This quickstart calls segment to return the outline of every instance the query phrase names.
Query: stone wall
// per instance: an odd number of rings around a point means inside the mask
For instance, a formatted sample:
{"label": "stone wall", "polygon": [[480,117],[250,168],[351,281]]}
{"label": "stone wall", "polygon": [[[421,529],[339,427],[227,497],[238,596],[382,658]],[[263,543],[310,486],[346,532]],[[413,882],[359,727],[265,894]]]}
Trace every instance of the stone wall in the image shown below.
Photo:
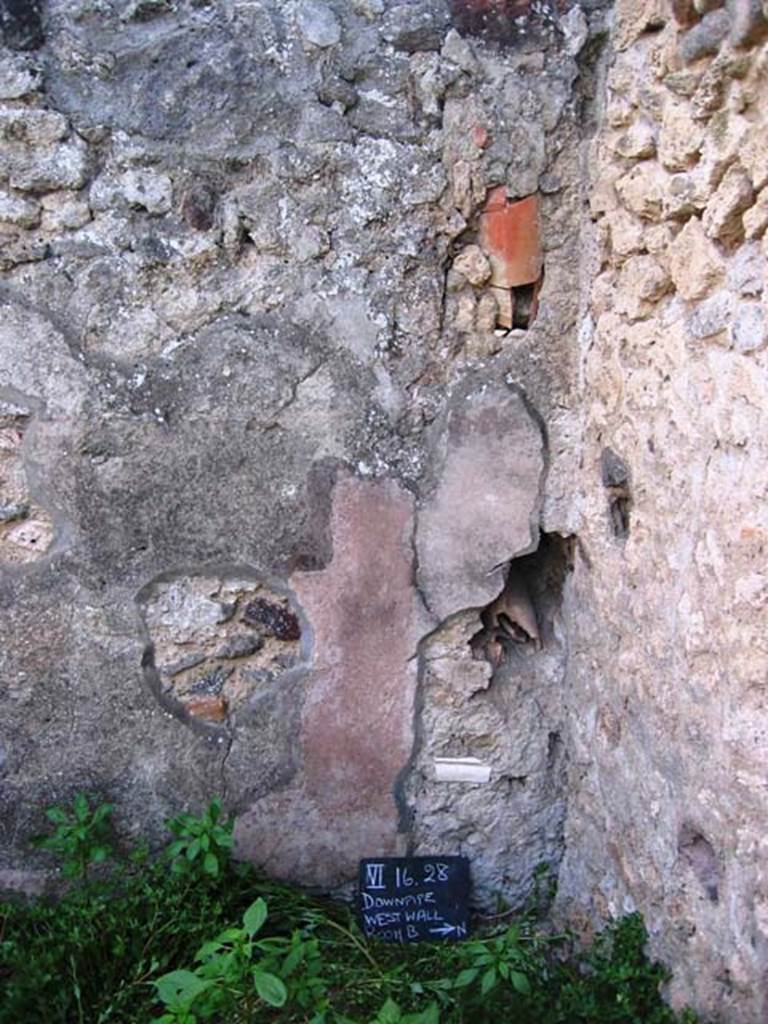
{"label": "stone wall", "polygon": [[559,907],[584,920],[640,908],[653,936],[653,950],[674,968],[671,996],[729,1023],[765,1020],[766,892],[765,830],[766,676],[766,403],[768,132],[768,22],[759,3],[617,3],[599,125],[588,158],[590,216],[595,226],[589,306],[580,327],[586,425],[580,488],[582,509],[568,620],[570,651],[568,678],[570,777],[565,859],[560,876]]}
{"label": "stone wall", "polygon": [[[766,917],[761,897],[764,519],[760,437],[765,415],[766,22],[757,2],[488,0],[0,0],[0,605],[0,886],[40,890],[47,866],[25,847],[45,805],[85,789],[116,802],[121,832],[161,838],[163,816],[221,793],[236,818],[239,852],[277,876],[345,890],[362,855],[440,851],[471,856],[477,905],[526,902],[542,864],[559,883],[555,914],[584,928],[638,906],[675,978],[671,996],[737,1022],[760,1020]],[[467,758],[488,782],[442,782]]]}
{"label": "stone wall", "polygon": [[[348,884],[362,855],[446,848],[472,854],[478,901],[525,900],[539,861],[556,868],[562,854],[565,795],[562,701],[566,641],[558,619],[561,586],[544,585],[574,523],[570,478],[578,461],[577,322],[582,84],[576,59],[602,27],[600,5],[417,2],[53,0],[41,5],[3,1],[0,124],[2,491],[2,876],[5,885],[38,886],[43,865],[24,848],[44,805],[85,788],[117,802],[122,829],[161,835],[164,815],[220,792],[238,817],[239,852],[279,875],[331,888]],[[480,758],[492,774],[484,786],[436,781],[435,758]],[[552,554],[535,561],[542,527],[551,533]]]}

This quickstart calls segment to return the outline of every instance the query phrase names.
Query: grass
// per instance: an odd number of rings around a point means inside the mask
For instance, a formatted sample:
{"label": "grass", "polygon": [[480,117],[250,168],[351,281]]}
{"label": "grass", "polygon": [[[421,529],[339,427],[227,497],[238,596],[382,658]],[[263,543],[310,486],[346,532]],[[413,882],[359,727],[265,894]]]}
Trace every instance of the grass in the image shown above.
{"label": "grass", "polygon": [[672,1024],[696,1021],[690,1012],[677,1018],[659,996],[668,973],[645,956],[646,933],[640,916],[633,915],[611,924],[588,952],[579,953],[569,937],[548,934],[526,915],[500,930],[488,930],[463,943],[390,946],[366,941],[347,907],[259,877],[251,868],[230,861],[231,823],[222,821],[215,801],[199,819],[185,814],[169,822],[172,838],[163,854],[151,859],[141,848],[107,866],[104,851],[113,852],[104,828],[110,816],[78,796],[79,807],[48,809],[54,832],[37,843],[58,856],[67,874],[78,880],[55,902],[0,904],[0,1024],[197,1024],[198,1020],[228,1024],[498,1024]]}

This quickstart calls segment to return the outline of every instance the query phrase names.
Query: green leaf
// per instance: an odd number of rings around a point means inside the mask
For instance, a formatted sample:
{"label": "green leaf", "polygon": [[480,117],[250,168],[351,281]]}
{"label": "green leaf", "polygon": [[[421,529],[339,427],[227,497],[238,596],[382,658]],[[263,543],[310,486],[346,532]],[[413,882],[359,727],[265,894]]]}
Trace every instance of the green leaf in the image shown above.
{"label": "green leaf", "polygon": [[427,1009],[419,1013],[407,1014],[401,1018],[402,1024],[439,1024],[439,1011],[437,1003],[433,1002]]}
{"label": "green leaf", "polygon": [[530,983],[526,975],[518,971],[512,970],[510,973],[510,979],[515,990],[521,994],[528,995],[531,993],[531,988]]}
{"label": "green leaf", "polygon": [[213,877],[218,877],[219,873],[219,864],[218,859],[215,854],[210,852],[205,855],[203,864],[204,870],[207,874]]}
{"label": "green leaf", "polygon": [[108,818],[112,813],[114,809],[114,805],[107,803],[102,803],[95,811],[93,815],[93,824],[96,825],[100,824]]}
{"label": "green leaf", "polygon": [[221,826],[216,825],[212,831],[212,835],[218,845],[227,848],[232,847],[234,841],[231,832]]}
{"label": "green leaf", "polygon": [[384,1004],[379,1011],[376,1019],[378,1024],[398,1024],[401,1018],[400,1008],[395,1001],[388,997]]}
{"label": "green leaf", "polygon": [[292,949],[283,962],[280,973],[284,978],[289,976],[296,968],[303,958],[304,954],[304,949],[301,944]]}
{"label": "green leaf", "polygon": [[253,937],[262,927],[267,918],[268,913],[267,906],[263,898],[258,898],[245,912],[243,916],[243,922],[245,929],[250,937]]}
{"label": "green leaf", "polygon": [[157,990],[158,997],[165,1005],[177,1008],[187,1007],[204,991],[210,988],[211,983],[200,978],[193,972],[186,970],[176,970],[161,977],[154,984]]}
{"label": "green leaf", "polygon": [[254,970],[253,975],[254,986],[260,998],[273,1007],[281,1007],[285,1004],[287,997],[287,991],[285,986],[279,978],[272,974],[264,971]]}
{"label": "green leaf", "polygon": [[221,813],[222,805],[220,798],[214,797],[209,804],[208,813],[211,823],[215,823],[218,819]]}
{"label": "green leaf", "polygon": [[473,983],[479,974],[478,970],[474,968],[468,968],[461,971],[453,982],[453,988],[460,988],[465,987]]}
{"label": "green leaf", "polygon": [[73,808],[77,822],[86,822],[90,814],[90,810],[87,798],[84,793],[79,792],[76,796],[73,802]]}
{"label": "green leaf", "polygon": [[49,821],[50,821],[54,824],[60,825],[68,823],[68,816],[61,807],[53,806],[46,809],[45,814]]}
{"label": "green leaf", "polygon": [[482,977],[481,986],[481,995],[485,996],[490,991],[494,988],[497,983],[497,974],[496,969],[493,967],[487,970]]}
{"label": "green leaf", "polygon": [[189,861],[195,860],[200,851],[200,843],[199,839],[194,839],[189,844],[186,851],[186,856]]}
{"label": "green leaf", "polygon": [[94,863],[102,863],[111,855],[111,849],[107,846],[99,846],[91,848],[90,852],[90,861]]}

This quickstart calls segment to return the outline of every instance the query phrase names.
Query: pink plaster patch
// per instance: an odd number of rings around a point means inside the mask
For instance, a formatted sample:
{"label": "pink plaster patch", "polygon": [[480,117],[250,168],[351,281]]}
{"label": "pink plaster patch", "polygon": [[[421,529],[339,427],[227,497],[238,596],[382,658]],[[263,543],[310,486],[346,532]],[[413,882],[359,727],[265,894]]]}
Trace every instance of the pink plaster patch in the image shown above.
{"label": "pink plaster patch", "polygon": [[262,797],[240,817],[236,829],[239,856],[257,863],[272,876],[320,886],[336,886],[354,877],[360,857],[395,854],[401,851],[394,791],[398,775],[411,756],[417,663],[414,656],[419,638],[431,627],[412,583],[414,510],[412,497],[391,480],[365,481],[347,478],[335,486],[332,515],[333,559],[323,571],[298,573],[290,581],[314,633],[314,665],[309,678],[299,740],[301,768],[288,789]]}

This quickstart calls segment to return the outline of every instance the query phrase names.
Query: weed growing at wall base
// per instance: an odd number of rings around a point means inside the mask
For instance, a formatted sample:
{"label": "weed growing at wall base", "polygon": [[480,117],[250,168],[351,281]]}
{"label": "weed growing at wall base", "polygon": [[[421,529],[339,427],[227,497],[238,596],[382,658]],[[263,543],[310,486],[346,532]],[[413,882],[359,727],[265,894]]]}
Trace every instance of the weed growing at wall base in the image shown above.
{"label": "weed growing at wall base", "polygon": [[182,814],[168,822],[173,837],[163,854],[151,860],[141,846],[110,865],[109,804],[93,809],[81,794],[71,808],[49,808],[47,815],[55,830],[37,845],[59,856],[67,876],[79,879],[55,902],[0,904],[0,1024],[196,1024],[207,1021],[229,1024],[590,1024],[694,1024],[693,1014],[676,1017],[658,994],[668,974],[645,956],[646,932],[638,914],[622,919],[605,931],[587,954],[578,955],[568,937],[548,935],[528,917],[459,945],[386,946],[367,943],[346,906],[318,899],[264,879],[230,859],[232,823],[221,819],[221,805],[215,800],[201,816]]}

